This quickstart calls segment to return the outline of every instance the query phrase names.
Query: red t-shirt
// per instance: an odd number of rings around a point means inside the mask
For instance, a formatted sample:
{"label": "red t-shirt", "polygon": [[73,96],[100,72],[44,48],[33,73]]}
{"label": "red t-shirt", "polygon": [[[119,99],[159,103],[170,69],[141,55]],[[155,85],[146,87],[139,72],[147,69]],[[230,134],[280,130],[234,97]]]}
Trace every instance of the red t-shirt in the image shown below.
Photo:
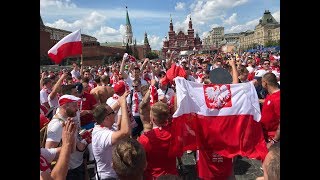
{"label": "red t-shirt", "polygon": [[280,123],[280,90],[272,94],[266,96],[263,106],[262,105],[261,122],[263,129],[264,135],[266,139],[270,138],[274,138],[276,131]]}
{"label": "red t-shirt", "polygon": [[[97,104],[97,101],[93,95],[86,92],[84,92],[82,96],[82,110],[92,110],[94,109],[94,105]],[[88,114],[87,114],[80,117],[81,122],[81,126],[83,126],[88,124],[94,121],[94,118],[92,113]]]}
{"label": "red t-shirt", "polygon": [[153,180],[153,179],[166,174],[178,175],[177,169],[176,166],[176,157],[170,157],[168,153],[169,153],[169,148],[171,137],[171,126],[167,125],[160,130],[159,128],[152,129],[151,131],[146,132],[140,136],[138,140],[143,146],[146,152],[147,160],[147,167],[144,173],[145,179],[146,180]]}
{"label": "red t-shirt", "polygon": [[197,163],[198,176],[204,180],[226,180],[231,175],[233,166],[232,163],[232,158],[229,158],[223,157],[215,153],[211,150],[207,151],[199,150],[199,151],[198,155],[199,159]]}

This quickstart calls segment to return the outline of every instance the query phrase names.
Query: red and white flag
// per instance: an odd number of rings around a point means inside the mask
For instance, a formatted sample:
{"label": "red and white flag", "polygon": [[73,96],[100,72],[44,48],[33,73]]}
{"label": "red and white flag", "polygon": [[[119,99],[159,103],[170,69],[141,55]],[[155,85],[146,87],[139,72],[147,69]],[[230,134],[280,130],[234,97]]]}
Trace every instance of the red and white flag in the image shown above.
{"label": "red and white flag", "polygon": [[82,50],[81,35],[80,29],[66,36],[62,39],[56,44],[48,51],[48,56],[51,58],[54,63],[59,64],[65,58],[69,56],[79,55],[82,54]]}
{"label": "red and white flag", "polygon": [[261,124],[259,123],[261,116],[258,98],[254,85],[250,82],[246,83],[230,84],[208,84],[206,85],[194,82],[188,81],[180,77],[175,78],[177,101],[177,111],[173,114],[172,127],[172,141],[171,152],[178,156],[187,150],[196,150],[196,149],[213,151],[222,156],[229,158],[239,155],[250,158],[264,159],[268,151],[266,145],[263,135]]}

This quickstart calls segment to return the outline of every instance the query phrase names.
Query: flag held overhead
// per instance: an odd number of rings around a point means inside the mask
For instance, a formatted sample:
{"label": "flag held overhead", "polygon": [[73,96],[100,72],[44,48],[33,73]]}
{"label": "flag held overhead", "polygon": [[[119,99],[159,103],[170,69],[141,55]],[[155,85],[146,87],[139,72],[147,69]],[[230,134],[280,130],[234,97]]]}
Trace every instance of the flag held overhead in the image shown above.
{"label": "flag held overhead", "polygon": [[82,54],[82,50],[81,35],[80,29],[76,31],[75,31],[70,34],[66,36],[62,39],[56,44],[48,51],[48,55],[52,60],[53,62],[57,64],[61,63],[62,60],[67,57],[72,56],[78,55]]}

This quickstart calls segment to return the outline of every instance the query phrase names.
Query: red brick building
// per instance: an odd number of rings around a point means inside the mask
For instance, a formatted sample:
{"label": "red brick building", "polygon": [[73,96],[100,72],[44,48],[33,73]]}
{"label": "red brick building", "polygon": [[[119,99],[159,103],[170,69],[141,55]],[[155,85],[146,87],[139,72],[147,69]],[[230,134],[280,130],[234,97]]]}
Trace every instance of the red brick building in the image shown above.
{"label": "red brick building", "polygon": [[173,26],[172,19],[170,19],[169,31],[168,34],[169,38],[168,40],[166,35],[165,40],[164,42],[163,40],[162,54],[165,58],[168,51],[173,51],[173,50],[177,52],[184,51],[192,51],[195,49],[194,48],[199,51],[202,47],[202,42],[197,33],[195,38],[194,35],[194,29],[192,28],[192,24],[191,15],[189,21],[187,34],[183,33],[185,32],[180,31],[176,34],[177,33],[173,30]]}

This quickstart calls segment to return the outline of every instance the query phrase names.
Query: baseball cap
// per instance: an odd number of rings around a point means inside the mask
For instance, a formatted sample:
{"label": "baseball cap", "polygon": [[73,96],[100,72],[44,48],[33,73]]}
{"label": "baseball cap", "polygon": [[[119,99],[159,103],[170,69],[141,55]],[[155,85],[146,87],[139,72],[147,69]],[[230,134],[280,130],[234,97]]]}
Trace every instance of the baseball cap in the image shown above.
{"label": "baseball cap", "polygon": [[259,69],[261,70],[257,70],[255,73],[255,79],[256,77],[259,78],[263,76],[263,75],[267,73],[267,71],[263,69]]}
{"label": "baseball cap", "polygon": [[114,90],[115,94],[120,95],[122,95],[125,91],[126,88],[125,83],[124,81],[117,81],[119,82],[115,83],[113,89],[114,87]]}
{"label": "baseball cap", "polygon": [[77,97],[72,95],[64,95],[60,97],[58,102],[59,106],[61,106],[67,103],[76,102],[80,100],[81,99]]}

